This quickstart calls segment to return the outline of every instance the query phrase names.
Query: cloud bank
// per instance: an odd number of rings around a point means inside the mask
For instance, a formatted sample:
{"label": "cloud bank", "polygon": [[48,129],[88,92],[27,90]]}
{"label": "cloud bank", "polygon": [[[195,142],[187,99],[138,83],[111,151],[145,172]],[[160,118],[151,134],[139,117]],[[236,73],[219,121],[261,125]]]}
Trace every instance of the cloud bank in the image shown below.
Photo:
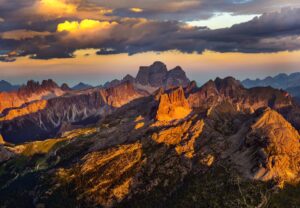
{"label": "cloud bank", "polygon": [[[185,53],[201,53],[206,50],[221,52],[263,53],[283,51],[300,50],[300,8],[299,1],[280,1],[270,0],[258,1],[232,0],[224,1],[218,0],[214,1],[204,0],[185,0],[181,1],[173,0],[160,1],[156,0],[141,0],[137,1],[129,0],[120,1],[114,0],[107,1],[97,0],[0,0],[0,61],[11,61],[20,56],[29,56],[36,59],[67,58],[73,58],[75,50],[91,48],[98,49],[98,55],[125,53],[132,54],[151,51],[161,52],[162,51],[175,50]],[[264,13],[259,17],[255,18],[248,22],[235,25],[229,28],[212,30],[207,27],[196,27],[186,24],[184,20],[193,20],[209,18],[217,12],[230,12],[234,14],[255,14]]]}

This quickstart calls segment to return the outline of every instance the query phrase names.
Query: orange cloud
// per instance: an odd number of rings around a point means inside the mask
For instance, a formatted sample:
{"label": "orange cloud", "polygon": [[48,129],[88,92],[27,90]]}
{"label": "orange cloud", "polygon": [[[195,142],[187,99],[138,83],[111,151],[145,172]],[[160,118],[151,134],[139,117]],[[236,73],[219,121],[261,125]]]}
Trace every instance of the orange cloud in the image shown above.
{"label": "orange cloud", "polygon": [[93,20],[89,19],[85,19],[80,22],[76,21],[69,22],[71,21],[66,21],[63,23],[58,24],[57,28],[57,32],[67,31],[70,32],[78,32],[86,30],[98,30],[102,29],[104,30],[109,29],[115,25],[119,24],[115,22],[103,21]]}
{"label": "orange cloud", "polygon": [[101,21],[89,19],[85,19],[79,22],[77,21],[66,21],[57,25],[57,32],[67,32],[65,35],[61,36],[61,43],[64,44],[75,45],[73,44],[80,45],[82,46],[80,47],[91,47],[94,45],[96,40],[98,44],[105,42],[111,37],[111,32],[113,28],[119,24],[117,22]]}
{"label": "orange cloud", "polygon": [[143,12],[143,9],[139,8],[131,8],[130,11],[137,13],[139,13]]}
{"label": "orange cloud", "polygon": [[38,1],[35,6],[36,10],[43,15],[50,16],[54,16],[59,17],[67,15],[75,14],[77,10],[78,5],[66,2],[68,1],[66,0],[40,0],[42,1]]}
{"label": "orange cloud", "polygon": [[9,39],[20,40],[31,38],[38,36],[46,36],[51,34],[51,33],[46,31],[44,32],[40,32],[28,30],[24,30],[22,29],[20,30],[14,30],[5,32],[1,34],[0,33],[1,38],[5,39]]}

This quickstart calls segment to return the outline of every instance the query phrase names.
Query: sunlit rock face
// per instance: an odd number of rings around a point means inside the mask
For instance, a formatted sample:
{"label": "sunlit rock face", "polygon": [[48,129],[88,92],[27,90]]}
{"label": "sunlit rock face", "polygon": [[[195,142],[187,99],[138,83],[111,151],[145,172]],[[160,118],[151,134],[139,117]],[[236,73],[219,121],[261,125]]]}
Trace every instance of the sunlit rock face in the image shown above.
{"label": "sunlit rock face", "polygon": [[254,176],[254,178],[262,180],[268,180],[275,179],[285,181],[293,181],[299,179],[300,173],[300,137],[298,131],[278,113],[268,108],[262,114],[251,127],[250,131],[247,135],[245,142],[244,147],[249,153],[252,152],[251,163],[252,165],[251,170]]}
{"label": "sunlit rock face", "polygon": [[223,79],[218,78],[213,81],[209,81],[201,87],[197,89],[190,93],[188,99],[191,106],[197,108],[207,108],[212,105],[214,105],[221,102],[221,101],[228,100],[242,109],[249,111],[254,111],[262,107],[268,106],[275,109],[279,109],[291,106],[293,106],[292,99],[285,91],[279,90],[274,89],[269,87],[260,87],[248,89],[244,88],[240,83],[240,82],[231,77]]}
{"label": "sunlit rock face", "polygon": [[139,98],[139,97],[148,95],[149,94],[143,91],[138,91],[130,81],[126,81],[114,87],[109,88],[105,90],[101,90],[101,94],[105,97],[107,104],[113,107],[120,107],[134,99]]}
{"label": "sunlit rock face", "polygon": [[19,108],[16,108],[8,109],[4,112],[2,117],[0,117],[0,122],[3,121],[7,121],[12,120],[16,118],[35,113],[42,110],[46,108],[47,104],[47,100],[41,100],[37,101],[34,101],[28,104],[24,105]]}
{"label": "sunlit rock face", "polygon": [[63,96],[50,99],[46,101],[40,101],[32,103],[20,108],[9,110],[5,116],[1,118],[1,132],[6,141],[18,143],[28,140],[42,139],[52,137],[63,131],[74,128],[76,126],[84,125],[96,122],[100,118],[111,113],[116,109],[128,103],[133,100],[148,95],[145,92],[137,91],[131,83],[126,82],[113,88],[103,89],[97,89],[97,88],[84,91],[69,93]]}
{"label": "sunlit rock face", "polygon": [[[282,188],[293,182],[297,188],[299,177],[299,134],[292,124],[278,112],[283,108],[294,108],[288,96],[284,96],[284,92],[270,88],[243,89],[235,79],[229,78],[211,81],[199,88],[192,82],[186,88],[178,87],[167,90],[162,88],[150,95],[136,88],[134,83],[129,82],[106,89],[97,88],[73,92],[48,100],[48,106],[40,112],[7,123],[6,129],[15,129],[23,134],[18,135],[11,133],[11,138],[21,138],[28,133],[27,138],[35,138],[24,129],[29,129],[26,124],[30,123],[30,130],[39,136],[53,133],[54,138],[43,141],[28,142],[14,146],[3,146],[5,151],[13,152],[10,158],[6,157],[0,173],[0,186],[5,188],[0,190],[0,200],[5,205],[12,204],[20,208],[19,201],[7,190],[15,189],[19,197],[26,198],[29,205],[55,207],[58,201],[64,207],[71,206],[94,207],[140,207],[146,204],[150,207],[194,207],[198,203],[202,207],[223,207],[225,200],[227,207],[257,207],[263,203],[270,203],[270,207],[277,207],[272,200],[268,201],[264,196],[275,197],[284,189],[278,189],[278,184],[283,184]],[[81,128],[81,122],[89,122],[89,126]],[[94,115],[98,115],[102,118],[91,122]],[[68,132],[70,124],[79,126]],[[43,126],[53,130],[53,132],[46,132]],[[27,187],[28,176],[31,183]],[[57,132],[62,132],[57,138]],[[10,133],[3,133],[4,137]]]}
{"label": "sunlit rock face", "polygon": [[178,119],[182,119],[189,115],[192,110],[189,105],[188,101],[185,97],[184,91],[182,87],[179,87],[179,88],[166,93],[160,95],[158,108],[156,118],[159,121],[170,121]]}
{"label": "sunlit rock face", "polygon": [[26,85],[20,87],[17,91],[9,92],[0,92],[0,113],[1,113],[6,109],[11,108],[20,107],[24,104],[30,102],[43,99],[45,100],[62,95],[66,92],[61,88],[52,80],[44,80],[41,84],[38,82],[32,81],[28,81]]}

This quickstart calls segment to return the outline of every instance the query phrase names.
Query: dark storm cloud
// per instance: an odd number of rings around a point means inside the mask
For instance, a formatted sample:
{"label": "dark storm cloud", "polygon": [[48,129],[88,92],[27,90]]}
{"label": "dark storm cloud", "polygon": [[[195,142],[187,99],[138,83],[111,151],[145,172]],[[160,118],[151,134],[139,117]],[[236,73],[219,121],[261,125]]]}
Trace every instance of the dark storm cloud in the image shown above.
{"label": "dark storm cloud", "polygon": [[[44,18],[40,13],[26,14],[24,7],[30,8],[35,5],[33,0],[18,0],[20,4],[15,1],[0,0],[0,11],[6,11],[0,14],[4,21],[0,23],[0,50],[7,50],[12,54],[19,56],[29,55],[33,58],[41,59],[62,58],[72,58],[75,51],[79,49],[95,48],[99,50],[97,54],[110,54],[125,53],[132,54],[150,51],[178,50],[187,53],[197,52],[201,53],[205,50],[210,50],[220,52],[272,52],[287,50],[300,50],[300,9],[284,9],[279,12],[267,13],[246,23],[239,24],[229,28],[213,30],[203,27],[192,27],[175,20],[162,21],[158,19],[171,19],[172,15],[186,17],[190,15],[208,17],[216,11],[223,11],[239,13],[256,13],[255,11],[263,10],[272,4],[271,10],[280,6],[279,1],[269,0],[259,0],[255,1],[247,0],[240,1],[236,0],[227,1],[221,0],[211,1],[205,0],[201,1],[191,0],[178,1],[172,0],[161,1],[155,0],[150,1],[142,0],[138,1],[126,0],[120,2],[115,0],[107,1],[86,1],[76,0],[63,2],[65,3],[76,4],[76,9],[82,15],[92,12],[97,8],[114,9],[109,18],[104,20],[99,19],[95,20],[95,28],[80,28],[81,17],[68,14],[61,15],[57,18],[51,17]],[[50,34],[15,40],[4,38],[3,32],[20,29],[31,31],[50,32]],[[56,32],[57,25],[66,21],[77,21],[79,27],[74,31],[68,31]],[[15,17],[9,12],[14,10],[19,11],[20,16]],[[295,1],[286,1],[286,4],[299,4]],[[139,12],[130,9],[132,8],[141,8]],[[35,21],[31,20],[36,15]],[[134,18],[125,18],[130,16]]]}
{"label": "dark storm cloud", "polygon": [[[207,19],[217,13],[228,12],[234,15],[253,14],[261,14],[267,12],[279,11],[283,7],[300,7],[300,3],[299,0],[288,0],[284,1],[272,0],[163,0],[165,1],[157,0],[125,0],[121,1],[117,0],[104,1],[100,0],[91,0],[88,2],[92,2],[97,5],[114,9],[114,15],[125,17],[142,17],[160,20],[183,20],[187,21],[203,19]],[[139,8],[143,9],[143,12],[135,13],[129,10],[131,8]]]}
{"label": "dark storm cloud", "polygon": [[[201,53],[205,50],[211,50],[219,52],[231,52],[235,51],[244,52],[273,52],[285,50],[295,50],[300,49],[299,39],[300,31],[300,9],[284,9],[280,12],[276,12],[263,15],[246,23],[239,24],[227,29],[210,30],[206,28],[188,27],[184,24],[173,21],[160,22],[137,19],[130,19],[121,21],[110,30],[108,36],[104,38],[96,38],[101,34],[95,33],[86,33],[87,36],[92,36],[87,40],[78,39],[75,37],[68,37],[68,33],[56,35],[50,40],[49,38],[42,40],[39,38],[40,43],[35,44],[40,45],[46,44],[52,41],[52,47],[48,48],[41,47],[43,51],[37,50],[38,57],[52,57],[48,53],[52,54],[54,52],[63,57],[78,49],[87,48],[105,48],[99,51],[99,54],[121,53],[125,52],[131,54],[149,51],[156,51],[177,50],[188,53],[193,52]],[[114,50],[103,50],[106,48]],[[63,37],[67,38],[62,42]],[[58,50],[53,49],[54,45]]]}

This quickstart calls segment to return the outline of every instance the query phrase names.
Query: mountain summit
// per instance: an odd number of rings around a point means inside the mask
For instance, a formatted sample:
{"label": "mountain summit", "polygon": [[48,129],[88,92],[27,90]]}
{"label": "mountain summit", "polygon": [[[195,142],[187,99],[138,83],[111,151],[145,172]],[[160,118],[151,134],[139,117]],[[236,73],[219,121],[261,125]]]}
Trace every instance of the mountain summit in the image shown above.
{"label": "mountain summit", "polygon": [[167,89],[170,88],[180,86],[186,87],[189,83],[190,82],[182,68],[178,66],[168,71],[166,66],[164,63],[160,62],[155,62],[150,66],[144,66],[140,67],[140,69],[136,77],[136,82],[140,84],[145,86],[156,87],[163,87]]}
{"label": "mountain summit", "polygon": [[178,66],[168,71],[167,67],[163,62],[155,61],[152,65],[148,66],[141,66],[135,78],[131,75],[127,75],[121,80],[116,79],[109,82],[105,83],[104,87],[108,88],[113,87],[121,83],[128,81],[133,83],[138,88],[152,93],[158,89],[161,88],[167,89],[174,88],[181,86],[185,87],[191,82],[187,77],[185,72],[182,68]]}

